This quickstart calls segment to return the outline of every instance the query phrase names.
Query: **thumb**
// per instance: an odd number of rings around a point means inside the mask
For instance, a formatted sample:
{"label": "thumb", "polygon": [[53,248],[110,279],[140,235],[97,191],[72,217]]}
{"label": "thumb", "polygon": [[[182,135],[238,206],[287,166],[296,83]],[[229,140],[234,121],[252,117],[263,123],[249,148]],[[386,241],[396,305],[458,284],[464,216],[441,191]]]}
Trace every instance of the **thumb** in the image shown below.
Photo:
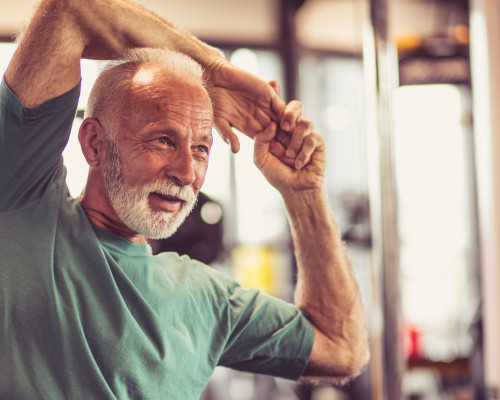
{"label": "thumb", "polygon": [[266,162],[268,156],[272,156],[269,150],[271,142],[275,137],[277,128],[275,123],[271,122],[264,130],[254,136],[254,162],[256,166],[260,169]]}

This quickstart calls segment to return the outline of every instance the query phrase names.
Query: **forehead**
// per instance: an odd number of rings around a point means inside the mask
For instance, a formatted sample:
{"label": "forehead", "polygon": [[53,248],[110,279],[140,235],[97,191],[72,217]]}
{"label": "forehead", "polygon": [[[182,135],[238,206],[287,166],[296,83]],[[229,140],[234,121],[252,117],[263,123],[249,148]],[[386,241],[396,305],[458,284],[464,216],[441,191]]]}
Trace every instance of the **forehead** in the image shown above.
{"label": "forehead", "polygon": [[130,88],[127,94],[122,100],[122,112],[125,119],[143,123],[156,119],[163,119],[198,125],[212,125],[213,119],[213,112],[211,103],[207,93],[200,84],[184,77],[170,76],[165,73],[149,68],[141,68],[133,77]]}

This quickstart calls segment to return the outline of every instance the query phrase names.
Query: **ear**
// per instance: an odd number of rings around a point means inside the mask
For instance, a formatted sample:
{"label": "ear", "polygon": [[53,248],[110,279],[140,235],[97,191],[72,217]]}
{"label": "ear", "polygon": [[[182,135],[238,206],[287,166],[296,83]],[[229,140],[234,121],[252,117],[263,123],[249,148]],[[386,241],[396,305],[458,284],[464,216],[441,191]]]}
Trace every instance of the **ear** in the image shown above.
{"label": "ear", "polygon": [[82,151],[85,158],[90,167],[95,167],[99,166],[102,154],[101,147],[102,140],[101,139],[104,133],[101,125],[97,119],[93,118],[86,118],[81,124],[78,136]]}

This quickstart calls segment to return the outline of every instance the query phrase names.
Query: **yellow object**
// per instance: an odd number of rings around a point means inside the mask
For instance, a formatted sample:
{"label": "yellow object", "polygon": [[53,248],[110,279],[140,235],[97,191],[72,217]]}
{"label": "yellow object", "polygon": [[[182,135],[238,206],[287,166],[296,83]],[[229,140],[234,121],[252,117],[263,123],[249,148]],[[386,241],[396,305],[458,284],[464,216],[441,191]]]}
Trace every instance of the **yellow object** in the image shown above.
{"label": "yellow object", "polygon": [[290,280],[288,272],[290,268],[286,263],[286,256],[278,250],[271,247],[251,246],[242,245],[235,248],[231,253],[234,277],[244,288],[255,288],[260,290],[265,293],[280,297],[286,296],[286,291],[289,287]]}
{"label": "yellow object", "polygon": [[422,38],[419,34],[412,32],[407,32],[401,34],[396,37],[396,44],[398,52],[401,52],[418,49],[422,43]]}

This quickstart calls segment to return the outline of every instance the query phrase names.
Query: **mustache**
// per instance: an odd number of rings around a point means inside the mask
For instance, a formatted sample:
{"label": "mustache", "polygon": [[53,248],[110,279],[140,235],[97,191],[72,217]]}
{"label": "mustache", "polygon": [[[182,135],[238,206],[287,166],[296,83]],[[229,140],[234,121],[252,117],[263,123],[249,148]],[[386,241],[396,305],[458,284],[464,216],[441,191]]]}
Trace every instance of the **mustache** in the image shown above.
{"label": "mustache", "polygon": [[160,179],[156,181],[151,182],[142,186],[141,188],[144,192],[151,193],[155,192],[165,196],[170,196],[178,198],[188,203],[196,201],[197,197],[192,187],[190,186],[180,186],[172,179]]}

